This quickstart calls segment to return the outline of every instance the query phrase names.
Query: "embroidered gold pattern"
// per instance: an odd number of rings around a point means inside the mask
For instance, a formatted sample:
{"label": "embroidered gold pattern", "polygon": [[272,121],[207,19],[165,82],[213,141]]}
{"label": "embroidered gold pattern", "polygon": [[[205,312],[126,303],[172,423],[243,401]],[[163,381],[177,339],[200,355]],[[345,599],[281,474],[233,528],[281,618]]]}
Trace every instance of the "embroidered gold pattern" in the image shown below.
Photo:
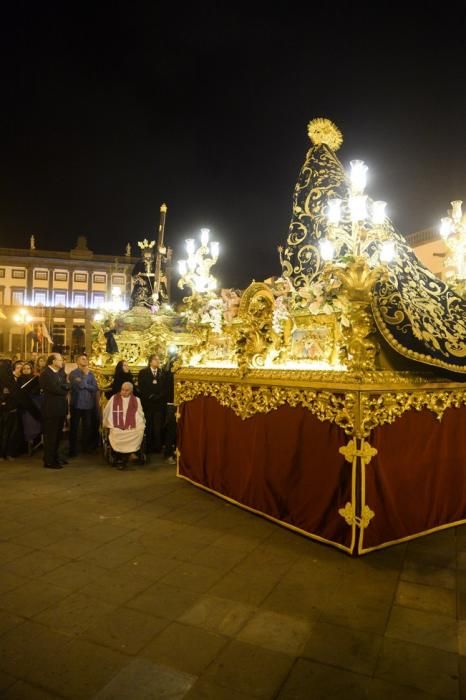
{"label": "embroidered gold pattern", "polygon": [[176,385],[177,402],[185,402],[190,401],[200,396],[209,396],[215,398],[221,405],[232,409],[237,416],[244,420],[258,413],[267,413],[287,404],[293,407],[301,406],[307,409],[320,420],[334,422],[344,429],[345,433],[352,434],[354,428],[356,395],[351,392],[339,395],[325,390],[320,391],[307,389],[289,388],[274,386],[255,386],[240,384],[202,382],[190,381],[178,381]]}

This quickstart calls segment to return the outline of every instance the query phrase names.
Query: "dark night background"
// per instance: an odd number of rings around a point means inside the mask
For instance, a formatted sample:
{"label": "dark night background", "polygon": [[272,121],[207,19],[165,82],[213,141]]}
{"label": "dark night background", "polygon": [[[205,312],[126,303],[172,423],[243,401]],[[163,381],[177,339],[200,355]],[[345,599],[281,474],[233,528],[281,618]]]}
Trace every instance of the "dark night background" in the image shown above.
{"label": "dark night background", "polygon": [[286,238],[294,184],[308,147],[307,122],[317,116],[328,116],[342,129],[345,141],[339,155],[345,165],[358,156],[370,165],[369,195],[388,201],[390,216],[404,233],[436,225],[453,198],[466,199],[466,72],[464,3],[374,3],[371,10],[350,1],[306,6],[304,15],[297,6],[281,3],[274,12],[266,5],[233,6],[210,2],[195,3],[191,6],[128,3],[63,4],[18,2],[1,14],[0,206],[0,246],[28,247],[29,235],[35,234],[37,247],[66,250],[75,245],[77,235],[86,235],[93,251],[121,255],[129,240],[135,253],[138,238],[155,235],[161,202],[168,203],[166,237],[179,259],[185,237],[195,236],[201,226],[209,226],[221,246],[222,262],[215,268],[224,286],[242,286],[280,271],[275,247]]}

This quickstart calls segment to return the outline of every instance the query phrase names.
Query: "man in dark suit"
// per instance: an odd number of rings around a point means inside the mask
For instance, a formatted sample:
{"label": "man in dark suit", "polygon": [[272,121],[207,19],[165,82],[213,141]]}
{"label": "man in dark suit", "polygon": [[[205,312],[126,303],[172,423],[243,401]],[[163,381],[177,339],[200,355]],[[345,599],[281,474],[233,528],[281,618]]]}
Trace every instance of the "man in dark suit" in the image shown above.
{"label": "man in dark suit", "polygon": [[39,380],[44,396],[42,409],[43,421],[44,461],[44,467],[58,469],[68,462],[59,458],[58,449],[66,415],[68,411],[68,405],[67,396],[70,386],[67,381],[63,366],[63,357],[57,353],[53,353],[47,359],[47,365],[41,374]]}
{"label": "man in dark suit", "polygon": [[147,440],[147,451],[160,452],[162,444],[162,430],[164,422],[166,403],[166,387],[163,375],[163,371],[160,367],[160,360],[157,354],[152,354],[149,358],[148,367],[141,370],[138,376],[138,392],[141,399],[143,409],[146,420]]}

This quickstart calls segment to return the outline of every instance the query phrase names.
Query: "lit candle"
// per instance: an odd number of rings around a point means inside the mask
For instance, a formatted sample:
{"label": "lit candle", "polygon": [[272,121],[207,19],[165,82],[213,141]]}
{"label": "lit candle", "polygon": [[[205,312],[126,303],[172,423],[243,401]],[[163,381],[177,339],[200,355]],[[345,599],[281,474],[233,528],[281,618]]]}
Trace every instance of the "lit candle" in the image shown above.
{"label": "lit candle", "polygon": [[202,228],[201,231],[201,240],[202,246],[207,246],[207,245],[209,241],[209,237],[210,229],[206,228]]}
{"label": "lit candle", "polygon": [[328,200],[327,217],[329,223],[334,225],[338,225],[341,217],[341,199],[334,198]]}
{"label": "lit candle", "polygon": [[392,262],[395,256],[395,244],[393,240],[388,240],[383,242],[380,253],[380,261],[383,263],[388,263],[388,264]]}
{"label": "lit candle", "polygon": [[319,246],[322,259],[326,262],[328,262],[332,260],[334,256],[335,250],[333,243],[327,239],[320,240]]}
{"label": "lit candle", "polygon": [[357,195],[349,197],[349,204],[351,215],[351,220],[354,222],[360,221],[365,219],[367,214],[366,207],[366,203],[367,195]]}
{"label": "lit candle", "polygon": [[351,171],[351,183],[354,194],[362,194],[365,189],[367,181],[367,174],[368,168],[362,160],[354,160],[350,161]]}
{"label": "lit candle", "polygon": [[440,230],[440,234],[445,240],[449,236],[452,230],[452,219],[449,217],[443,217],[441,220]]}
{"label": "lit candle", "polygon": [[462,217],[462,200],[456,200],[451,202],[452,210],[452,217],[453,221],[457,223],[461,221]]}
{"label": "lit candle", "polygon": [[372,205],[372,220],[374,224],[383,224],[386,216],[385,209],[387,203],[384,201],[374,201]]}

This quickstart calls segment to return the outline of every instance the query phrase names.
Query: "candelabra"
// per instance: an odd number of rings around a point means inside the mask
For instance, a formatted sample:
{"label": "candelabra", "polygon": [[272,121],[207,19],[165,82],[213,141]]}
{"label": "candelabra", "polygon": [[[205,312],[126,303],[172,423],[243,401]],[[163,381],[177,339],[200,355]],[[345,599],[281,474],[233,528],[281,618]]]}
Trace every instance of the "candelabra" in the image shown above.
{"label": "candelabra", "polygon": [[187,259],[178,261],[179,272],[181,276],[178,282],[178,287],[182,288],[187,287],[191,288],[192,294],[212,291],[216,288],[217,282],[216,278],[210,274],[211,267],[217,262],[219,251],[219,242],[209,242],[210,229],[204,228],[201,231],[201,244],[196,250],[196,245],[194,239],[187,239],[186,242]]}
{"label": "candelabra", "polygon": [[466,248],[466,222],[463,221],[462,206],[462,200],[456,200],[451,202],[451,216],[441,218],[440,234],[445,243],[447,250],[444,263],[445,279],[460,296],[466,297],[466,264],[465,260]]}
{"label": "candelabra", "polygon": [[126,307],[124,302],[122,296],[121,288],[113,285],[111,293],[111,300],[105,304],[105,307],[108,311],[117,313],[118,312],[125,310]]}
{"label": "candelabra", "polygon": [[123,301],[121,289],[119,287],[113,286],[111,293],[111,299],[103,304],[94,316],[94,321],[100,322],[105,319],[112,324],[115,322],[115,318],[118,313],[124,311],[127,307]]}
{"label": "candelabra", "polygon": [[327,214],[328,236],[320,242],[321,259],[326,263],[323,273],[326,280],[334,279],[340,285],[337,294],[342,306],[347,309],[346,316],[348,324],[342,327],[344,359],[349,368],[355,370],[375,369],[375,358],[379,348],[374,340],[367,338],[375,331],[370,305],[372,290],[375,283],[388,276],[388,266],[395,256],[395,242],[391,239],[385,211],[386,202],[376,201],[369,204],[364,193],[368,169],[364,161],[351,161],[351,190],[347,201],[335,198],[328,201]]}

